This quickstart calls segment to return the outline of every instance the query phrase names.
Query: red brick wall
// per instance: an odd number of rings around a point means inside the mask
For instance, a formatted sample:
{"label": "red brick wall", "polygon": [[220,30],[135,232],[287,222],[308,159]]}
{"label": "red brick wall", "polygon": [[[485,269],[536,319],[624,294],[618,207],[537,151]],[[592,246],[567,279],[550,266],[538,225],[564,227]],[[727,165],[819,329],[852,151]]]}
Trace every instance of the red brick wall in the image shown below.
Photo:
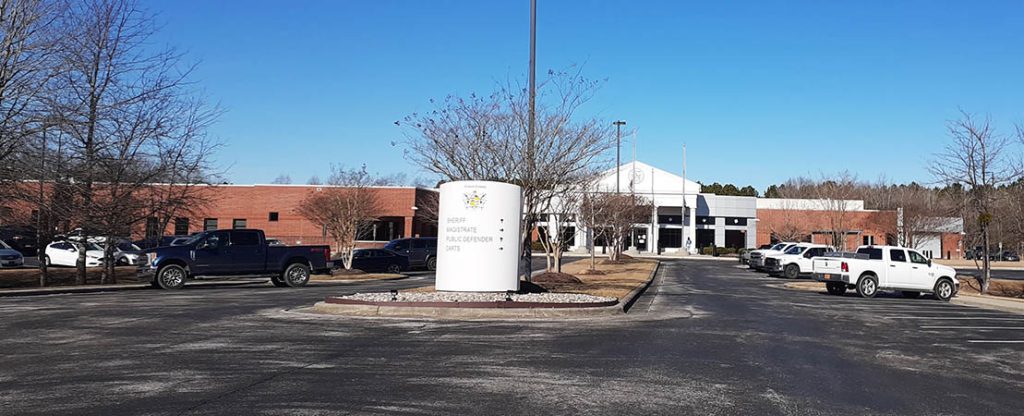
{"label": "red brick wall", "polygon": [[[828,213],[822,211],[802,210],[758,209],[757,238],[757,246],[771,243],[772,230],[795,227],[808,235],[816,231],[827,231],[831,228],[829,224]],[[895,234],[897,215],[896,211],[852,211],[846,213],[846,229],[861,231],[860,235],[848,235],[846,239],[847,249],[862,245],[864,236],[873,236],[876,244],[886,244],[888,236]],[[816,243],[827,244],[832,244],[831,234],[813,234],[811,240]]]}
{"label": "red brick wall", "polygon": [[959,233],[944,233],[941,237],[941,242],[942,250],[941,257],[944,258],[959,259],[963,258],[963,247],[961,247],[963,236]]}

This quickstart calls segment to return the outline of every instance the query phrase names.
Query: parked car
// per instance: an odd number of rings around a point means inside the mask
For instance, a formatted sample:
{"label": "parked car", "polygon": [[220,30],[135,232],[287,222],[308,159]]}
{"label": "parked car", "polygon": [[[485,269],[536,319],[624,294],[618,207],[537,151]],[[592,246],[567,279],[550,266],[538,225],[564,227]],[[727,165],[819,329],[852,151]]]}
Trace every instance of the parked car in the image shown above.
{"label": "parked car", "polygon": [[410,268],[426,269],[432,271],[436,270],[437,244],[437,237],[417,237],[415,238],[406,238],[394,240],[385,245],[384,249],[388,250],[401,255],[407,256]]}
{"label": "parked car", "polygon": [[205,278],[220,278],[234,276],[271,276],[272,283],[279,287],[301,287],[307,284],[311,274],[330,273],[330,247],[325,245],[313,246],[268,246],[263,230],[254,229],[234,229],[204,232],[196,235],[183,245],[162,247],[147,250],[148,265],[140,269],[139,274],[142,279],[151,281],[153,286],[165,289],[178,289],[184,286],[188,279]]}
{"label": "parked car", "polygon": [[751,252],[750,257],[750,262],[748,267],[759,271],[764,271],[764,262],[767,255],[781,254],[786,250],[797,244],[794,242],[782,242],[774,245],[766,250],[756,250]]}
{"label": "parked car", "polygon": [[358,249],[353,251],[352,268],[368,272],[378,272],[380,271],[397,274],[410,268],[409,259],[408,257],[386,249]]}
{"label": "parked car", "polygon": [[1001,256],[1001,261],[1014,262],[1018,262],[1020,261],[1020,257],[1016,252],[1012,251],[1004,251]]}
{"label": "parked car", "polygon": [[[131,265],[142,265],[146,258],[141,248],[127,240],[123,240],[118,242],[114,245],[113,256],[116,265],[122,266]],[[105,248],[105,244],[99,244],[101,248]]]}
{"label": "parked car", "polygon": [[879,290],[899,290],[904,297],[913,298],[918,297],[922,293],[932,293],[938,300],[949,301],[959,291],[959,281],[955,278],[956,272],[953,268],[935,263],[915,250],[891,246],[861,246],[856,253],[862,256],[852,258],[837,255],[813,258],[813,274],[816,281],[825,282],[828,292],[834,295],[843,295],[847,289],[853,288],[863,297],[870,298],[875,296]]}
{"label": "parked car", "polygon": [[181,239],[184,241],[196,235],[195,233],[191,236],[183,235],[176,235],[156,237],[150,237],[140,240],[135,241],[134,244],[143,249],[147,249],[170,246],[176,240]]}
{"label": "parked car", "polygon": [[790,279],[794,279],[799,278],[801,274],[810,274],[812,271],[812,258],[822,256],[828,253],[836,251],[833,247],[825,245],[817,244],[803,243],[791,247],[782,254],[768,256],[765,260],[765,266],[770,276],[783,276]]}
{"label": "parked car", "polygon": [[23,255],[2,240],[0,240],[0,268],[9,268],[22,267],[24,264],[24,259]]}
{"label": "parked car", "polygon": [[[67,241],[59,241],[48,244],[44,251],[44,260],[47,266],[57,266],[76,267],[79,257],[79,244],[84,244]],[[86,267],[98,267],[103,264],[104,254],[103,249],[94,243],[84,243],[86,252],[85,263]]]}
{"label": "parked car", "polygon": [[10,248],[20,252],[24,256],[32,257],[38,254],[36,229],[34,227],[18,226],[4,226],[0,228],[0,240],[3,240]]}

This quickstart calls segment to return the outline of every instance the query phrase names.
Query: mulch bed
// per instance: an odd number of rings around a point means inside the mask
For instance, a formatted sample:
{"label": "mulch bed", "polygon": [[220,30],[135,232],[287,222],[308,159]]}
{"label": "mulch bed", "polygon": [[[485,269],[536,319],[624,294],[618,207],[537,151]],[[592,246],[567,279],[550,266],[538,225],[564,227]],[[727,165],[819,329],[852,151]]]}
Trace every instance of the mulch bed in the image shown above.
{"label": "mulch bed", "polygon": [[[26,268],[22,269],[10,269],[0,270],[0,289],[25,288],[39,287],[40,270],[33,268]],[[49,267],[48,272],[47,286],[74,286],[77,272],[76,268],[56,267]],[[136,277],[136,266],[115,268],[116,283],[135,283],[139,281]],[[86,284],[100,284],[102,273],[102,268],[88,268]]]}
{"label": "mulch bed", "polygon": [[[1013,298],[1024,298],[1024,281],[991,279],[988,295]],[[964,293],[979,294],[980,290],[979,282],[973,278],[960,278],[961,286],[960,291]]]}
{"label": "mulch bed", "polygon": [[546,272],[535,276],[531,280],[536,283],[583,283],[580,279],[570,274],[554,272]]}

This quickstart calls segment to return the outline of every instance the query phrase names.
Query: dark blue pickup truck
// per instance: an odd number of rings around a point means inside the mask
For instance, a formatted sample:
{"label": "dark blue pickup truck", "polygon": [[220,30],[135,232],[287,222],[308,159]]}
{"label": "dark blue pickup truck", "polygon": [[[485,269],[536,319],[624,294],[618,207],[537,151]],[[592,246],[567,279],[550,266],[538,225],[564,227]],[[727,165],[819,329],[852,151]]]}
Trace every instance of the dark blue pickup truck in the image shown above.
{"label": "dark blue pickup truck", "polygon": [[198,277],[269,276],[274,285],[280,287],[300,287],[307,284],[311,274],[329,273],[332,266],[329,246],[290,246],[268,245],[262,230],[234,229],[202,232],[181,245],[156,248],[145,251],[148,262],[139,270],[140,277],[151,281],[153,286],[165,289],[178,289],[184,286],[186,280]]}

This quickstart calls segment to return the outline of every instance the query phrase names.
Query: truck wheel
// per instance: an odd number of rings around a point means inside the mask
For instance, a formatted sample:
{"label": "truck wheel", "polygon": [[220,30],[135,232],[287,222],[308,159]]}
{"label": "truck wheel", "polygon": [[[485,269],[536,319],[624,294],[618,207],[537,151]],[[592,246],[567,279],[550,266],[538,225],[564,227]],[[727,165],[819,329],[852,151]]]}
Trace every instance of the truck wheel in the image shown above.
{"label": "truck wheel", "polygon": [[828,293],[837,296],[841,296],[846,293],[847,287],[845,283],[831,282],[827,282],[826,286]]}
{"label": "truck wheel", "polygon": [[272,284],[276,287],[287,287],[288,285],[283,281],[281,276],[271,276],[271,280]]}
{"label": "truck wheel", "polygon": [[185,284],[187,273],[185,269],[181,266],[172,264],[163,267],[157,272],[156,281],[160,288],[167,290],[172,290],[181,289]]}
{"label": "truck wheel", "polygon": [[288,266],[282,274],[281,278],[288,287],[300,287],[304,286],[308,283],[310,276],[310,269],[307,265],[299,263],[295,263]]}
{"label": "truck wheel", "polygon": [[861,278],[857,285],[856,289],[858,294],[866,298],[870,298],[874,297],[877,293],[878,289],[878,283],[877,278],[871,275],[866,275]]}
{"label": "truck wheel", "polygon": [[901,295],[905,298],[911,299],[915,299],[919,297],[920,296],[920,292],[916,291],[901,291]]}
{"label": "truck wheel", "polygon": [[795,279],[799,278],[800,270],[798,265],[794,264],[789,264],[791,265],[787,265],[784,271],[786,278],[791,279]]}
{"label": "truck wheel", "polygon": [[939,280],[934,289],[934,294],[935,298],[941,301],[948,302],[953,296],[955,289],[953,284],[948,278],[944,278]]}
{"label": "truck wheel", "polygon": [[436,258],[432,257],[427,259],[426,266],[429,271],[436,271]]}

